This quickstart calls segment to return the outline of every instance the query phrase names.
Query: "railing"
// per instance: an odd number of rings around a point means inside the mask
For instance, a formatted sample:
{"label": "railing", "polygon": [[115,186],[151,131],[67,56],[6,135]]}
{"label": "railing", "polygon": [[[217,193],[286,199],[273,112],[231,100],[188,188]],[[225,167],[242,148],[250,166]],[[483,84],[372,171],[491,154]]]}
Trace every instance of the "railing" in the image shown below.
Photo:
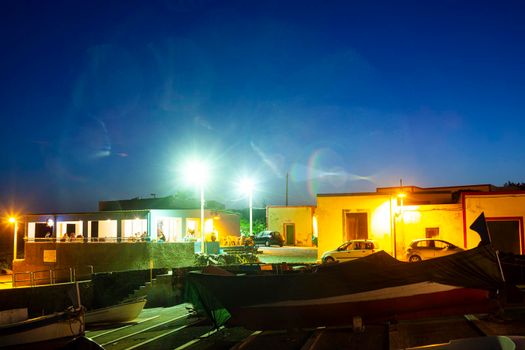
{"label": "railing", "polygon": [[[22,272],[17,272],[12,275],[12,287],[18,287],[22,282],[22,286],[30,286],[51,284],[89,280],[93,272],[93,265],[88,265],[84,267],[74,268],[66,268],[45,270]],[[82,272],[82,268],[89,273],[78,273],[78,271]]]}
{"label": "railing", "polygon": [[[54,242],[59,243],[140,243],[153,242],[160,243],[162,242],[148,238],[144,238],[144,239],[132,237],[124,237],[120,238],[114,237],[92,237],[88,238],[86,237],[82,237],[70,239],[62,239],[53,237],[47,238],[30,238],[25,237],[25,242],[46,243]],[[188,241],[178,240],[180,241],[163,241],[162,243],[183,243]]]}

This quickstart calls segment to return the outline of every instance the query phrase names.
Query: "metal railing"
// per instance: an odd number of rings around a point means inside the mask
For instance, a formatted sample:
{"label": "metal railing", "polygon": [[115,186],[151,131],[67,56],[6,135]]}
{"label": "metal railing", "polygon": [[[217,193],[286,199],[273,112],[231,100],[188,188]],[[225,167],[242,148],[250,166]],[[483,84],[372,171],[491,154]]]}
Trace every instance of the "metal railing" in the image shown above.
{"label": "metal railing", "polygon": [[[147,238],[142,239],[133,237],[124,237],[120,238],[116,237],[82,237],[70,239],[63,239],[54,237],[46,238],[29,238],[25,237],[25,242],[46,243],[54,242],[59,243],[123,243],[121,242],[127,243],[154,242],[158,241]],[[182,243],[187,241],[166,241],[166,243]]]}
{"label": "metal railing", "polygon": [[[88,265],[84,267],[74,268],[65,268],[44,270],[21,272],[13,273],[12,278],[12,287],[15,288],[21,285],[22,286],[51,285],[50,284],[73,282],[87,280],[91,279],[91,275],[93,274],[93,265]],[[82,269],[87,270],[87,273],[83,273]]]}

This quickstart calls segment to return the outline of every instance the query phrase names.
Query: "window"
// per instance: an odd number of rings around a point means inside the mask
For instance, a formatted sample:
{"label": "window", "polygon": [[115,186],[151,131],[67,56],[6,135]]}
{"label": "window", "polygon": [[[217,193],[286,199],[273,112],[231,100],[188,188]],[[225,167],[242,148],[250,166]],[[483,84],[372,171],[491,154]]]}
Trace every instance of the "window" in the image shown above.
{"label": "window", "polygon": [[345,211],[343,213],[343,239],[347,241],[355,239],[368,239],[368,218],[367,213],[352,213]]}
{"label": "window", "polygon": [[429,228],[426,228],[425,231],[425,237],[428,238],[437,238],[439,235],[439,227],[433,227]]}

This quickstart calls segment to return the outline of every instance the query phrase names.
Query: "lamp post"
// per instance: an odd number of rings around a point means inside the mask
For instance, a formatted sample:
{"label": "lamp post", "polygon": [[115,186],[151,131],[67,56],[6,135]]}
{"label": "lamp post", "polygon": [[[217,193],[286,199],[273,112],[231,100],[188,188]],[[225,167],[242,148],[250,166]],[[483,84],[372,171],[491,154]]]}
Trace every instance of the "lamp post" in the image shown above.
{"label": "lamp post", "polygon": [[13,261],[16,260],[17,256],[17,239],[18,223],[15,217],[10,217],[9,220],[10,223],[14,224],[14,230],[13,235],[14,235],[13,254]]}
{"label": "lamp post", "polygon": [[192,161],[186,166],[187,178],[191,183],[195,184],[199,187],[200,197],[200,218],[201,240],[201,254],[204,254],[205,246],[205,226],[204,207],[205,203],[204,194],[204,187],[207,180],[208,172],[208,168],[207,164],[201,161]]}
{"label": "lamp post", "polygon": [[204,203],[205,205],[204,196],[204,182],[202,178],[199,184],[200,190],[200,212],[201,232],[201,254],[205,254],[205,237],[204,230],[205,226],[204,219]]}
{"label": "lamp post", "polygon": [[253,191],[254,185],[252,180],[250,179],[244,179],[241,183],[241,188],[244,193],[248,194],[249,202],[249,227],[250,237],[253,233]]}

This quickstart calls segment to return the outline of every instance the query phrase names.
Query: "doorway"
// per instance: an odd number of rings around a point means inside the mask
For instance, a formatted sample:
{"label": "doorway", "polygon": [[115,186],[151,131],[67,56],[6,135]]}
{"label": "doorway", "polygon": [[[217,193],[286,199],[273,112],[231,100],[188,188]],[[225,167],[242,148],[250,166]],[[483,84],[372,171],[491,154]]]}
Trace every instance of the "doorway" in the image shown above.
{"label": "doorway", "polygon": [[343,239],[346,241],[358,239],[368,239],[368,213],[352,213],[344,211],[343,214]]}
{"label": "doorway", "polygon": [[295,245],[295,224],[291,223],[292,224],[284,224],[285,244],[288,245]]}
{"label": "doorway", "polygon": [[97,221],[91,221],[91,239],[92,237],[95,241],[98,239],[99,233],[99,222]]}
{"label": "doorway", "polygon": [[521,254],[521,246],[522,246],[520,234],[520,221],[518,217],[516,220],[495,220],[487,219],[487,225],[493,246],[497,250],[508,253]]}

